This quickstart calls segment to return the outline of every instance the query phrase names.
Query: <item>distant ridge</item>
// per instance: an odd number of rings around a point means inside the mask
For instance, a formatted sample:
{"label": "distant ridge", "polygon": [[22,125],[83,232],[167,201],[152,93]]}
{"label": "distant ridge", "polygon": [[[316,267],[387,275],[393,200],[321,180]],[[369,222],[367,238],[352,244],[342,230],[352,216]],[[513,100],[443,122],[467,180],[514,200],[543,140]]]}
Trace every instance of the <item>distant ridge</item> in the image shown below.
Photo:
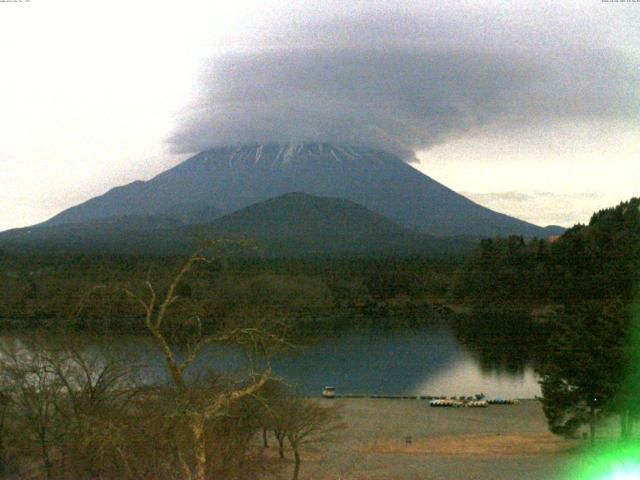
{"label": "distant ridge", "polygon": [[483,207],[428,177],[394,155],[380,150],[323,143],[285,144],[268,143],[236,147],[220,148],[200,153],[146,182],[136,182],[115,188],[104,194],[60,213],[44,224],[49,225],[84,222],[97,219],[124,215],[145,216],[162,216],[166,214],[191,223],[207,221],[206,214],[189,218],[196,212],[209,209],[210,217],[229,213],[264,200],[292,192],[303,192],[312,195],[341,198],[353,201],[410,229],[438,236],[478,236],[515,235],[547,237],[551,233],[562,233],[553,228],[548,230]]}
{"label": "distant ridge", "polygon": [[418,254],[439,257],[459,256],[468,253],[475,247],[477,240],[469,238],[440,238],[412,232],[396,223],[353,202],[337,198],[319,197],[301,193],[289,193],[247,207],[206,224],[187,225],[171,218],[146,216],[120,216],[80,223],[37,226],[0,233],[0,248],[10,252],[85,253],[142,254],[152,255],[187,254],[211,238],[252,238],[260,249],[257,254],[275,257],[354,256],[386,255],[401,256]]}

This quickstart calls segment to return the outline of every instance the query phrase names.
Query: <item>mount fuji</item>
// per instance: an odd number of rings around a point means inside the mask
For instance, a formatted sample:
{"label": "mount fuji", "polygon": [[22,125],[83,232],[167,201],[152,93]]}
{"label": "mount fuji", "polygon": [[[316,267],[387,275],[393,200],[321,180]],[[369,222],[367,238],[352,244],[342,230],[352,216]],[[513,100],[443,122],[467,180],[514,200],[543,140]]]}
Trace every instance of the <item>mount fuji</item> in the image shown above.
{"label": "mount fuji", "polygon": [[526,237],[545,237],[563,231],[560,227],[541,227],[486,208],[457,193],[417,170],[397,156],[378,149],[320,143],[286,144],[269,143],[214,149],[202,152],[147,181],[138,181],[115,188],[86,202],[63,211],[40,226],[84,223],[119,216],[153,216],[176,219],[185,224],[205,223],[253,204],[291,192],[299,192],[322,197],[337,197],[357,203],[376,213],[384,216],[407,229],[436,236],[471,236],[522,235]]}

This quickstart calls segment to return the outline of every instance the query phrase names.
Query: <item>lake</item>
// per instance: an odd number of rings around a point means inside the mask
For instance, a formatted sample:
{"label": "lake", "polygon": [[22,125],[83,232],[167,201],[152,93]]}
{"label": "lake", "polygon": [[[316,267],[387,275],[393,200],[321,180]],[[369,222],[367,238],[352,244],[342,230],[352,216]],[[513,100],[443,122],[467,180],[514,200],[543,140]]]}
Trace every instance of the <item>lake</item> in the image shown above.
{"label": "lake", "polygon": [[348,331],[337,336],[324,339],[299,351],[289,352],[281,355],[273,361],[274,371],[295,385],[305,394],[318,394],[324,385],[334,386],[338,393],[356,393],[402,395],[471,395],[482,392],[489,396],[501,396],[521,398],[532,398],[540,394],[537,376],[530,364],[517,371],[510,371],[499,364],[488,366],[457,341],[450,327],[443,325],[432,325],[412,330],[395,330],[373,329]]}
{"label": "lake", "polygon": [[[517,365],[506,365],[498,359],[484,357],[471,347],[464,345],[458,340],[452,327],[446,324],[435,324],[413,329],[360,328],[347,330],[335,335],[326,336],[311,344],[280,353],[271,361],[273,371],[303,395],[319,395],[325,385],[334,386],[338,393],[352,393],[396,395],[467,396],[482,392],[490,397],[496,396],[520,398],[533,398],[541,393],[533,367],[524,359]],[[116,343],[127,355],[138,358],[146,367],[145,377],[159,379],[165,375],[163,359],[155,345],[147,337],[112,337],[107,344],[104,339],[88,337],[88,345],[99,350],[112,349]],[[226,373],[242,375],[247,362],[241,350],[232,346],[212,345],[205,349],[191,368],[195,372],[213,368]]]}

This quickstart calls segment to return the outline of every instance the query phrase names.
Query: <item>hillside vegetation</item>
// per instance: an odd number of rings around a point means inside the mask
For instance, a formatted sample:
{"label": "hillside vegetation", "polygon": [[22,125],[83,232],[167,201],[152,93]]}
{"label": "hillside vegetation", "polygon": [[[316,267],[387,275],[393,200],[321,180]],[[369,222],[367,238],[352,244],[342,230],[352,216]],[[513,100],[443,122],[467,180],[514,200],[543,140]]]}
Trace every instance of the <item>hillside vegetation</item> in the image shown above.
{"label": "hillside vegetation", "polygon": [[465,262],[458,275],[454,290],[456,299],[477,304],[510,305],[576,304],[589,300],[619,300],[626,304],[631,303],[640,274],[640,198],[635,198],[614,207],[595,212],[588,225],[577,224],[552,243],[541,240],[526,241],[521,237],[496,238],[483,240]]}
{"label": "hillside vegetation", "polygon": [[[375,318],[404,314],[394,321],[412,322],[431,318],[442,310],[442,303],[446,297],[458,262],[416,257],[401,258],[322,258],[294,259],[234,258],[201,267],[181,286],[180,299],[174,311],[175,316],[182,311],[197,311],[204,320],[211,323],[222,322],[239,317],[264,316],[303,320],[332,317],[365,323]],[[77,317],[76,326],[92,328],[106,319],[115,327],[119,322],[125,326],[136,323],[128,320],[139,314],[139,306],[112,288],[104,289],[95,286],[126,286],[143,284],[146,278],[157,279],[167,278],[185,258],[180,256],[165,257],[109,255],[6,255],[0,255],[0,318],[19,320],[21,325],[66,325]]]}

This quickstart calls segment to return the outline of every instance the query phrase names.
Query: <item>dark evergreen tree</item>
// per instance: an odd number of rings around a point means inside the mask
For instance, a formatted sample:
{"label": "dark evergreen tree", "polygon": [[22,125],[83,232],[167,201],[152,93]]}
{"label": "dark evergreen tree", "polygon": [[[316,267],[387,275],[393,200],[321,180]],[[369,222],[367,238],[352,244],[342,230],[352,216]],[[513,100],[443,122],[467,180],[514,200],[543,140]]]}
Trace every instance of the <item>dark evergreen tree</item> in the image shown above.
{"label": "dark evergreen tree", "polygon": [[625,363],[624,370],[624,376],[616,394],[614,405],[613,405],[620,417],[620,433],[622,439],[627,439],[631,437],[633,433],[633,424],[640,416],[640,297],[631,307],[627,317],[628,321],[628,332],[623,354]]}
{"label": "dark evergreen tree", "polygon": [[584,424],[589,425],[591,440],[595,438],[596,422],[601,418],[616,411],[616,396],[621,387],[626,369],[626,353],[628,318],[625,311],[619,304],[611,305],[604,305],[600,302],[588,302],[583,305],[570,310],[557,321],[554,331],[549,341],[548,357],[541,373],[542,404],[551,432],[571,437]]}

